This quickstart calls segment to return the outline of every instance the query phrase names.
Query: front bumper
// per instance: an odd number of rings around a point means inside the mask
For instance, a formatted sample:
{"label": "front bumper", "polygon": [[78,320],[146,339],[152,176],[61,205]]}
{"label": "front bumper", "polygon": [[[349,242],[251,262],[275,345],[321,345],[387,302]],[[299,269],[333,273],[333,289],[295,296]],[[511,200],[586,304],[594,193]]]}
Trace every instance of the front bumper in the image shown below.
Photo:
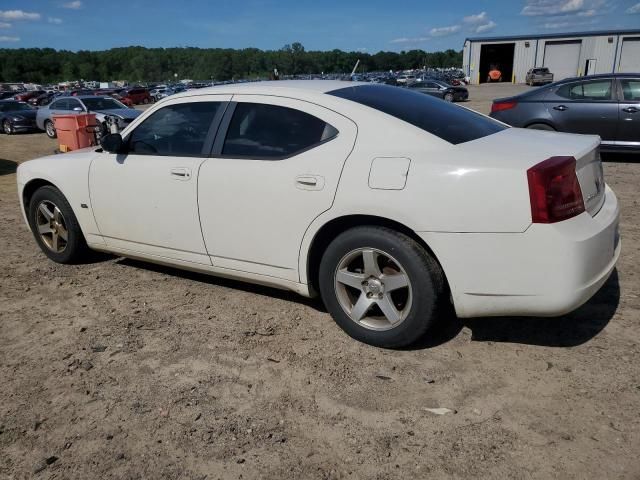
{"label": "front bumper", "polygon": [[36,124],[35,119],[33,120],[26,120],[12,121],[11,123],[15,131],[28,131],[35,130],[38,128]]}
{"label": "front bumper", "polygon": [[586,212],[569,220],[549,225],[533,224],[523,233],[420,233],[425,242],[431,247],[443,268],[450,286],[454,305],[459,317],[496,316],[561,316],[581,306],[597,292],[610,276],[620,255],[621,245],[618,232],[619,212],[617,197],[607,185],[605,202],[598,214],[592,217]]}

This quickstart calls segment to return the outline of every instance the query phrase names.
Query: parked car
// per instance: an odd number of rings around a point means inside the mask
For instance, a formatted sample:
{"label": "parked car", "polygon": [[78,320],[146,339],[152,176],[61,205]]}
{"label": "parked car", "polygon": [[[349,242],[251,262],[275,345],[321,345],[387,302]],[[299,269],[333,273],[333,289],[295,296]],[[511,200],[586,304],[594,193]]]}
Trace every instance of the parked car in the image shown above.
{"label": "parked car", "polygon": [[409,89],[365,83],[308,80],[236,84],[185,93],[155,105],[121,133],[104,136],[101,148],[24,162],[17,168],[18,191],[25,217],[44,255],[61,264],[80,260],[89,248],[192,270],[289,289],[310,297],[318,291],[331,315],[348,334],[364,342],[385,347],[406,346],[421,337],[438,318],[438,304],[451,300],[459,317],[507,315],[558,316],[579,307],[601,287],[614,268],[620,252],[617,198],[604,182],[596,137],[511,128],[480,114]]}
{"label": "parked car", "polygon": [[15,94],[14,99],[19,102],[26,102],[31,99],[31,98],[36,97],[46,92],[42,90],[35,90],[31,91],[22,92]]}
{"label": "parked car", "polygon": [[153,102],[153,99],[149,93],[149,91],[143,88],[133,88],[120,91],[119,93],[123,98],[127,98],[134,104],[147,104]]}
{"label": "parked car", "polygon": [[57,93],[53,92],[45,92],[40,95],[32,97],[28,101],[29,104],[33,106],[42,106],[46,105],[51,102],[53,98],[57,96]]}
{"label": "parked car", "polygon": [[20,132],[36,130],[36,125],[35,121],[36,115],[36,110],[26,103],[13,100],[0,100],[0,124],[3,133],[9,135]]}
{"label": "parked car", "polygon": [[622,149],[640,150],[640,74],[604,74],[566,79],[516,96],[494,100],[490,116],[513,126],[563,132],[599,135],[602,140],[602,148],[607,150]]}
{"label": "parked car", "polygon": [[412,74],[403,74],[398,76],[396,80],[398,84],[405,85],[409,85],[413,83],[417,80],[416,76]]}
{"label": "parked car", "polygon": [[55,115],[83,114],[84,113],[95,113],[97,122],[102,126],[101,134],[106,133],[107,129],[106,120],[106,115],[111,116],[116,118],[118,127],[122,130],[127,125],[141,113],[140,111],[127,107],[113,98],[106,96],[80,96],[76,97],[61,97],[54,101],[48,106],[38,109],[36,117],[37,128],[45,131],[50,138],[57,138],[53,117]]}
{"label": "parked car", "polygon": [[535,68],[529,69],[526,75],[526,84],[532,86],[541,84],[552,83],[553,81],[553,73],[550,72],[548,68],[544,67],[539,67]]}
{"label": "parked car", "polygon": [[0,100],[9,99],[14,99],[15,93],[17,92],[11,91],[0,91]]}
{"label": "parked car", "polygon": [[153,100],[153,101],[157,101],[167,97],[173,94],[174,94],[174,92],[171,88],[165,87],[161,88],[158,88],[154,89],[149,92]]}
{"label": "parked car", "polygon": [[110,96],[126,106],[132,108],[134,105],[131,99],[127,97],[123,97],[123,96],[116,92],[112,93],[108,95]]}
{"label": "parked car", "polygon": [[458,101],[464,101],[468,99],[468,92],[467,88],[460,86],[453,86],[442,81],[438,80],[425,79],[424,81],[419,81],[409,85],[408,88],[437,97],[449,102]]}

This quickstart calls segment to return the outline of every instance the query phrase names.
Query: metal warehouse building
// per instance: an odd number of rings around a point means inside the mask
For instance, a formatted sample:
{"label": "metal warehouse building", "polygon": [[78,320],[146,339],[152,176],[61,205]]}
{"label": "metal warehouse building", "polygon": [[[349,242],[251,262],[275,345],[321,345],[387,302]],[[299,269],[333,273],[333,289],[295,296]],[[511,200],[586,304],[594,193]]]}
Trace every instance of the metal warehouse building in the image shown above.
{"label": "metal warehouse building", "polygon": [[463,69],[474,84],[485,82],[492,66],[496,66],[502,73],[504,80],[524,84],[527,71],[534,67],[547,67],[554,75],[554,80],[591,74],[621,72],[640,72],[640,30],[619,30],[617,31],[600,31],[554,34],[503,37],[469,38],[465,40],[463,55]]}

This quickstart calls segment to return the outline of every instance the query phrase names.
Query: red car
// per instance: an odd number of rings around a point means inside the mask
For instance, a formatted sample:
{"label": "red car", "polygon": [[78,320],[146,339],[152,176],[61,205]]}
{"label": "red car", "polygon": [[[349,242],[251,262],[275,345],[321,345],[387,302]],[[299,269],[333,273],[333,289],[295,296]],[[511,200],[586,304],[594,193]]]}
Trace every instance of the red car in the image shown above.
{"label": "red car", "polygon": [[110,96],[119,101],[128,107],[133,107],[133,103],[131,99],[127,97],[124,97],[118,93],[114,92],[109,94]]}
{"label": "red car", "polygon": [[120,96],[124,98],[128,98],[133,104],[147,104],[153,102],[153,98],[152,98],[147,89],[141,88],[131,88],[118,92]]}
{"label": "red car", "polygon": [[20,102],[26,102],[31,99],[31,98],[36,97],[44,93],[47,93],[43,90],[34,90],[36,91],[31,91],[23,92],[19,93],[14,96],[15,100],[19,101]]}

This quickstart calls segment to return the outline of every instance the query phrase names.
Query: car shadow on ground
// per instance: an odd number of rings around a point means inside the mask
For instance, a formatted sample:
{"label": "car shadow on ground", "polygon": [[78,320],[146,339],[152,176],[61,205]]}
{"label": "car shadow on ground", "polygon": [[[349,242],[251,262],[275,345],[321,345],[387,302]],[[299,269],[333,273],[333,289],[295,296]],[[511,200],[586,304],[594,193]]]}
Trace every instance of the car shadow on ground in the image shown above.
{"label": "car shadow on ground", "polygon": [[278,289],[273,287],[249,283],[237,280],[195,272],[175,268],[126,258],[118,258],[115,262],[119,265],[147,270],[182,278],[201,283],[219,286],[236,290],[239,290],[258,295],[275,298],[308,306],[322,312],[327,312],[322,302],[319,298],[307,298],[291,291]]}
{"label": "car shadow on ground", "polygon": [[[587,342],[600,333],[614,316],[620,300],[620,289],[617,270],[614,270],[611,276],[599,291],[584,305],[575,311],[563,316],[554,318],[526,317],[497,317],[462,319],[457,318],[451,306],[444,306],[439,321],[428,333],[424,339],[406,349],[410,350],[426,349],[445,344],[457,336],[465,326],[472,331],[472,341],[487,342],[502,342],[554,347],[573,347]],[[320,298],[305,298],[293,292],[174,268],[125,258],[120,258],[115,262],[119,265],[147,270],[209,284],[274,298],[305,305],[323,313],[327,312]]]}
{"label": "car shadow on ground", "polygon": [[608,163],[636,163],[640,162],[640,152],[601,152],[601,161]]}
{"label": "car shadow on ground", "polygon": [[501,342],[553,347],[572,347],[586,343],[600,333],[614,316],[620,300],[620,290],[617,270],[614,270],[611,276],[599,291],[582,307],[564,316],[552,318],[530,317],[497,317],[458,319],[451,310],[423,341],[415,345],[411,349],[429,348],[446,343],[458,335],[462,328],[467,327],[472,332],[471,340],[482,342]]}
{"label": "car shadow on ground", "polygon": [[3,159],[0,158],[0,176],[12,174],[16,172],[17,168],[17,163],[14,162],[9,160]]}

